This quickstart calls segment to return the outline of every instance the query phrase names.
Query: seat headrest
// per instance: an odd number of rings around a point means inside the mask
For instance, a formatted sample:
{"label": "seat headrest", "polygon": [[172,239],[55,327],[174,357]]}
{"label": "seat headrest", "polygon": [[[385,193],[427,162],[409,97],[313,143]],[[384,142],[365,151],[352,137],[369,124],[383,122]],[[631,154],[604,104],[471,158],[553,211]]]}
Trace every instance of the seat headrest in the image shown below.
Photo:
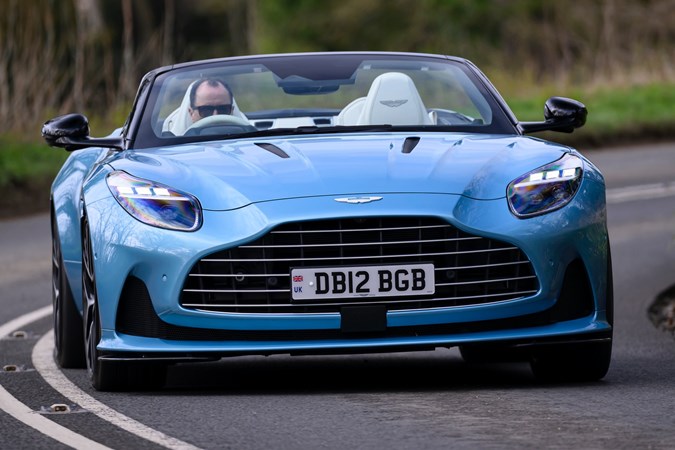
{"label": "seat headrest", "polygon": [[402,125],[428,125],[433,124],[412,79],[403,73],[389,72],[379,76],[373,81],[358,120],[359,125],[381,124]]}

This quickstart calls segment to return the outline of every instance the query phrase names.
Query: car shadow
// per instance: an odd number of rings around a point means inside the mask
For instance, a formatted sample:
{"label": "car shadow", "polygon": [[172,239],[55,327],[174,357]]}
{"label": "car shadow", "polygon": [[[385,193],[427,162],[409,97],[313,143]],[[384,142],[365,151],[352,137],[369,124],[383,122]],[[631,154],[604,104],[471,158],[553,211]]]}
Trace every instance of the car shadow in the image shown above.
{"label": "car shadow", "polygon": [[164,392],[170,395],[178,393],[194,394],[305,394],[404,392],[451,391],[490,389],[529,388],[548,386],[536,381],[527,363],[467,364],[461,358],[457,349],[440,349],[432,352],[328,356],[291,356],[285,355],[227,358],[216,362],[180,364],[170,367]]}

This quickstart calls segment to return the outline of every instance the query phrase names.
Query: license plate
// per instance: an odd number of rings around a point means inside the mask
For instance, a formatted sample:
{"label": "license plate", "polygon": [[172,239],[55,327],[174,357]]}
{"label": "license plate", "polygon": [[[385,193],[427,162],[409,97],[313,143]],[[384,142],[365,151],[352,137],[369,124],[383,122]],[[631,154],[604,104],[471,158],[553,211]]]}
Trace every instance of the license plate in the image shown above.
{"label": "license plate", "polygon": [[355,299],[373,297],[410,296],[420,296],[434,294],[435,290],[434,264],[407,264],[401,265],[343,267],[311,268],[294,268],[291,272],[291,288],[293,300],[303,300],[349,298]]}

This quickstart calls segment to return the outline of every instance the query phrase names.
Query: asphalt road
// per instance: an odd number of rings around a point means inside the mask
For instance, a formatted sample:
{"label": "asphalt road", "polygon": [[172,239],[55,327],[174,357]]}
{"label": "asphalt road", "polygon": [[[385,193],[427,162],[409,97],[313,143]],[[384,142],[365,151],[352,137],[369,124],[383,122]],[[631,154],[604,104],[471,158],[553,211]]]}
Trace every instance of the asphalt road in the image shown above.
{"label": "asphalt road", "polygon": [[[609,374],[602,382],[572,385],[543,385],[535,382],[526,364],[466,366],[455,349],[409,354],[320,357],[249,357],[171,368],[167,389],[152,393],[97,393],[89,387],[83,370],[58,371],[51,366],[51,320],[45,307],[50,304],[50,256],[48,216],[44,215],[0,222],[0,367],[16,371],[0,370],[0,448],[94,448],[95,442],[110,448],[356,448],[675,448],[675,340],[670,333],[653,328],[646,311],[656,296],[675,282],[675,144],[606,150],[586,154],[604,171],[608,184],[608,215],[614,267],[616,313],[614,354]],[[64,403],[72,412],[50,413],[50,405]],[[9,334],[19,328],[27,333],[16,338]]]}

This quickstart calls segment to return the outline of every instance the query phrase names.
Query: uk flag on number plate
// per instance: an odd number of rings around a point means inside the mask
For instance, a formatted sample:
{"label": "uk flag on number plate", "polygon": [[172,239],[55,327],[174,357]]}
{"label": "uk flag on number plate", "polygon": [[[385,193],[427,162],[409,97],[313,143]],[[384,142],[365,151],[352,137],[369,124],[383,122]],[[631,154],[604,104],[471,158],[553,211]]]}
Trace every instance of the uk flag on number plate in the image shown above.
{"label": "uk flag on number plate", "polygon": [[293,282],[302,282],[303,280],[303,276],[301,275],[297,276],[293,276]]}

